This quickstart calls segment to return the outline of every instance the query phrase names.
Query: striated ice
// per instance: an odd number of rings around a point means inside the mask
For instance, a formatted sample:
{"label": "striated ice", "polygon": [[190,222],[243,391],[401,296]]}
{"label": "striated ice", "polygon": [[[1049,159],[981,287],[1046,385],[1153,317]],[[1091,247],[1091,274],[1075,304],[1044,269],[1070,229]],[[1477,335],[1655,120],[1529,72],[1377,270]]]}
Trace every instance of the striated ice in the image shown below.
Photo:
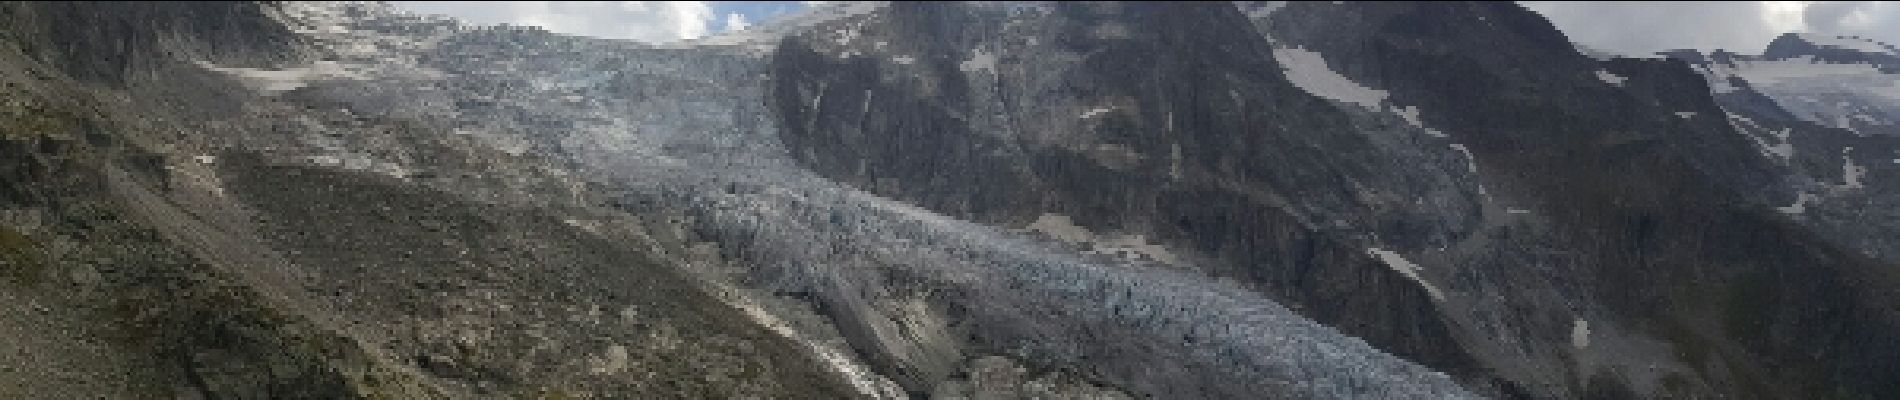
{"label": "striated ice", "polygon": [[[1444,375],[1392,355],[1293,312],[1251,290],[1182,269],[1137,267],[1141,257],[1176,263],[1184,259],[1138,235],[1119,236],[1040,225],[1097,247],[1092,255],[1046,239],[938,214],[824,178],[798,164],[781,143],[766,101],[765,62],[755,53],[726,51],[711,43],[745,43],[731,38],[667,47],[513,30],[403,30],[382,28],[409,22],[397,16],[326,20],[327,5],[308,5],[303,14],[319,34],[365,36],[371,44],[433,40],[431,46],[339,46],[340,60],[366,79],[339,81],[322,95],[378,112],[443,118],[469,137],[499,148],[529,150],[552,157],[632,203],[688,214],[693,230],[730,248],[762,289],[807,294],[830,309],[854,314],[835,323],[876,332],[892,310],[965,303],[961,322],[986,328],[972,333],[1019,348],[1024,357],[1131,369],[1157,361],[1095,353],[1085,362],[1074,358],[1077,351],[1100,351],[1120,337],[1168,350],[1155,356],[1219,365],[1197,373],[1248,382],[1281,382],[1290,397],[1471,398],[1470,394]],[[1287,50],[1288,74],[1324,96],[1377,109],[1385,96],[1328,71],[1316,53]],[[797,329],[779,329],[765,310],[748,309],[748,315],[810,348],[805,349],[872,398],[890,393],[888,387],[846,349],[812,345]],[[1437,301],[1444,295],[1419,275],[1419,268],[1394,252],[1374,248],[1367,251],[1420,285]],[[389,170],[399,162],[351,157],[347,142],[333,155],[317,155],[326,165]],[[898,318],[890,325],[918,338],[951,334],[935,324]],[[994,69],[993,55],[978,51],[962,64],[972,71]],[[892,282],[935,291],[935,298],[900,297]],[[416,101],[443,93],[479,101],[432,104]],[[1101,249],[1145,255],[1137,258],[1101,257]],[[1095,118],[1114,109],[1103,105],[1084,112],[1082,118]],[[761,34],[774,28],[770,21],[740,32]],[[818,103],[825,88],[797,88],[813,98]]]}

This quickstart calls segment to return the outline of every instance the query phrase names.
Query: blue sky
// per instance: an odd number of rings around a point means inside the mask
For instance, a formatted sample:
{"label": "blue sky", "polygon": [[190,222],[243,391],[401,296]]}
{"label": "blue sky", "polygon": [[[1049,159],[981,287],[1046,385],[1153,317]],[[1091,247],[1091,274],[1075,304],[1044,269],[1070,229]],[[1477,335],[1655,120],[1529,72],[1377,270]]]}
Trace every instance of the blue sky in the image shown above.
{"label": "blue sky", "polygon": [[766,19],[805,7],[802,2],[792,1],[712,1],[710,6],[715,16],[726,16],[734,14],[742,15],[749,23],[757,23]]}

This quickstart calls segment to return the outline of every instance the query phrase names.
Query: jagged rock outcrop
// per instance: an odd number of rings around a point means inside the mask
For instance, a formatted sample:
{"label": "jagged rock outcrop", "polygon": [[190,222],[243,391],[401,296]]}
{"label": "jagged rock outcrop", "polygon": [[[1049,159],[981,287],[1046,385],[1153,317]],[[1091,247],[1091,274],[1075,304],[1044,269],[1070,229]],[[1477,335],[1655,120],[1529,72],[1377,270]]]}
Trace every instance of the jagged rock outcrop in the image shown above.
{"label": "jagged rock outcrop", "polygon": [[[1883,263],[1861,257],[1781,219],[1771,208],[1797,199],[1777,165],[1731,127],[1699,75],[1673,62],[1627,59],[1600,62],[1583,56],[1537,15],[1508,4],[1303,4],[1177,5],[1066,3],[1010,8],[950,4],[896,5],[883,14],[843,20],[785,41],[774,57],[774,104],[791,153],[820,174],[938,211],[1001,226],[1072,231],[1051,236],[1166,264],[1173,259],[1211,275],[1228,277],[1394,353],[1452,372],[1491,394],[1567,397],[1600,394],[1882,393],[1878,379],[1860,373],[1876,356],[1811,357],[1792,350],[1810,344],[1752,333],[1759,326],[1838,338],[1825,346],[1880,352],[1893,348],[1878,336],[1893,322]],[[1811,306],[1844,310],[1821,329],[1785,313]],[[1765,380],[1784,384],[1783,392],[1746,390],[1742,385]],[[1805,373],[1747,367],[1766,363],[1799,364]],[[1825,271],[1798,279],[1764,278],[1814,269]],[[1781,293],[1771,302],[1743,300],[1758,292]],[[1711,238],[1705,228],[1737,235]]]}
{"label": "jagged rock outcrop", "polygon": [[[1344,7],[1290,4],[1262,21],[1275,38],[1323,54],[1339,74],[1390,94],[1394,104],[1418,106],[1423,123],[1469,145],[1482,170],[1502,172],[1486,176],[1487,189],[1550,212],[1550,230],[1561,238],[1558,256],[1548,258],[1580,282],[1576,298],[1603,306],[1601,320],[1590,320],[1590,348],[1618,352],[1598,327],[1615,324],[1632,331],[1630,342],[1661,340],[1678,349],[1682,378],[1644,370],[1640,364],[1599,368],[1623,376],[1637,394],[1716,392],[1735,396],[1810,397],[1823,393],[1870,397],[1893,390],[1866,369],[1895,349],[1895,341],[1880,336],[1894,327],[1895,298],[1884,288],[1893,283],[1891,264],[1828,240],[1784,218],[1773,209],[1797,197],[1778,163],[1730,125],[1700,78],[1677,62],[1626,59],[1595,63],[1572,51],[1553,28],[1533,15],[1506,4],[1428,5],[1357,4]],[[1627,358],[1626,354],[1604,357],[1577,350],[1576,360]],[[1641,382],[1661,377],[1660,386]]]}

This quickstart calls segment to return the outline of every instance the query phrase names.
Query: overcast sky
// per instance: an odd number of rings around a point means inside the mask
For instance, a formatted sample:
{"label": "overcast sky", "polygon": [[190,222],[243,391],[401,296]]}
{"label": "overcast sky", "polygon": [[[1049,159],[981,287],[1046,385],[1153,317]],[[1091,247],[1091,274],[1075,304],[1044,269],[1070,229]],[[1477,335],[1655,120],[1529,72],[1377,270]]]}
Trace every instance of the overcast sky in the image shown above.
{"label": "overcast sky", "polygon": [[1597,48],[1627,54],[1648,54],[1663,50],[1684,48],[1707,49],[1720,48],[1747,54],[1758,54],[1774,37],[1787,32],[1807,32],[1868,37],[1890,44],[1900,44],[1900,4],[1885,2],[1810,2],[1788,1],[1724,2],[1606,2],[1520,1],[1524,6],[1543,14],[1575,42]]}
{"label": "overcast sky", "polygon": [[[1575,43],[1628,55],[1648,54],[1662,50],[1684,48],[1708,49],[1721,48],[1744,53],[1759,53],[1773,37],[1786,32],[1809,32],[1870,37],[1891,44],[1900,44],[1900,4],[1881,2],[1811,2],[1787,1],[1725,2],[1601,2],[1521,1],[1524,6],[1541,13],[1569,35]],[[692,1],[550,2],[534,1],[472,2],[458,1],[424,2],[396,1],[396,6],[415,11],[448,15],[479,24],[535,25],[561,33],[656,42],[677,40],[743,28],[799,8],[810,2],[778,1]]]}

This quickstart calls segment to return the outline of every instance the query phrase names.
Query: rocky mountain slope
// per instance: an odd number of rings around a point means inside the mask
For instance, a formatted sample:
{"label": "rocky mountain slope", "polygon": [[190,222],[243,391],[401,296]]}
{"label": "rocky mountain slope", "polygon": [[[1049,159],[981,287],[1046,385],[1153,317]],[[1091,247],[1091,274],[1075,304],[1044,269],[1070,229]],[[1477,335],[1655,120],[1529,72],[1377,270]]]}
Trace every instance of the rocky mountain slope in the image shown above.
{"label": "rocky mountain slope", "polygon": [[860,3],[823,5],[778,23],[685,43],[653,45],[464,24],[369,3],[5,3],[0,16],[0,328],[0,397],[411,398],[1131,398],[1878,398],[1900,393],[1888,370],[1900,354],[1900,219],[1900,155],[1892,142],[1891,49],[1844,39],[1783,36],[1762,56],[1676,52],[1671,59],[1590,59],[1539,16],[1509,3],[1148,2]]}
{"label": "rocky mountain slope", "polygon": [[[121,398],[558,397],[610,392],[620,396],[839,397],[854,393],[843,379],[818,367],[822,362],[751,318],[679,268],[674,256],[648,251],[630,222],[589,229],[588,222],[628,217],[606,211],[540,161],[517,157],[441,128],[384,116],[361,115],[318,97],[295,98],[295,91],[254,91],[245,80],[201,64],[268,66],[314,61],[324,54],[278,5],[243,3],[197,5],[36,3],[6,5],[6,80],[7,286],[7,360],[0,397],[36,398],[95,395]],[[239,47],[220,35],[262,38]]]}

